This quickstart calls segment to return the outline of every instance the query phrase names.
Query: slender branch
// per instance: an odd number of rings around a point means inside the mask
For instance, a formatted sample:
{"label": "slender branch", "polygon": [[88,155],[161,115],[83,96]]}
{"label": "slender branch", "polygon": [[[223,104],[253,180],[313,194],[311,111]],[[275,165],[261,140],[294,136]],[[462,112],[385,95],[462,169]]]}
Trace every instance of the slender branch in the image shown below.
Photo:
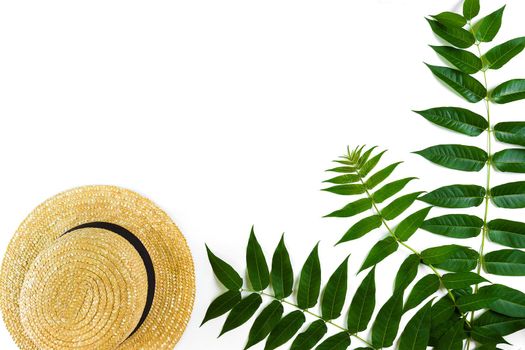
{"label": "slender branch", "polygon": [[[387,230],[392,237],[400,244],[421,258],[421,253],[404,242],[398,238],[394,231],[391,229],[374,200],[370,192],[366,188],[365,183],[359,171],[356,171],[361,183],[365,188],[365,192],[367,196],[371,201],[376,214],[380,216],[383,225]],[[443,285],[452,301],[456,306],[456,299],[450,289],[445,286],[442,276],[432,264],[427,264],[432,271],[438,278],[441,285]],[[465,319],[466,323],[470,326],[467,316],[461,312],[461,317]]]}
{"label": "slender branch", "polygon": [[[484,251],[486,238],[488,234],[488,224],[490,201],[490,187],[492,160],[492,132],[491,117],[490,100],[488,96],[488,90],[487,69],[482,67],[483,80],[484,86],[487,92],[487,96],[484,97],[485,102],[487,121],[488,125],[487,132],[486,150],[487,154],[487,163],[486,178],[484,206],[482,233],[481,241],[478,256],[477,273],[481,274],[484,263]],[[476,45],[478,56],[481,60],[482,57],[482,52],[480,46],[480,42],[476,42],[475,47]],[[471,340],[468,337],[466,346],[466,350],[470,349]],[[470,314],[470,321],[472,324],[475,313],[473,310]],[[475,36],[471,22],[469,21],[468,23],[470,31]],[[474,294],[478,292],[479,288],[479,284],[476,284],[474,288]]]}
{"label": "slender branch", "polygon": [[355,333],[352,333],[346,328],[337,324],[330,320],[325,320],[321,316],[310,311],[306,309],[302,309],[296,304],[289,301],[285,299],[280,299],[268,293],[264,292],[256,291],[245,289],[241,289],[242,292],[254,293],[258,293],[262,295],[278,301],[288,305],[302,311],[306,314],[323,321],[328,324],[344,332],[348,333],[348,335],[355,338],[365,344],[369,347],[376,350],[371,343],[366,340]]}

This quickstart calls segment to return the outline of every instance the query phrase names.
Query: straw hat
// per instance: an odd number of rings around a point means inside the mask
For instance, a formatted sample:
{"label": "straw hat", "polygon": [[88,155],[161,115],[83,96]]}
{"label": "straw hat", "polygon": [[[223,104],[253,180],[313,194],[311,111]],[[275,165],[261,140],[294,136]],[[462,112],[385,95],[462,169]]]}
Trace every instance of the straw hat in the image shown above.
{"label": "straw hat", "polygon": [[34,210],[23,222],[9,244],[0,275],[0,303],[6,325],[19,347],[24,350],[97,349],[104,350],[153,349],[173,349],[184,331],[192,311],[195,289],[194,269],[191,254],[184,238],[170,218],[151,201],[131,191],[111,186],[89,186],[74,189],[60,194],[46,201]]}

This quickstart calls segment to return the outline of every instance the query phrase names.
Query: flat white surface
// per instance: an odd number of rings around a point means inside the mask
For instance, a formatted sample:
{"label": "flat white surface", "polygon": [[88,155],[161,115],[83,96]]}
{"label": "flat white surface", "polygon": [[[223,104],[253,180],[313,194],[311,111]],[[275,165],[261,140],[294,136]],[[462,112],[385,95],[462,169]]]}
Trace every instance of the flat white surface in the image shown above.
{"label": "flat white surface", "polygon": [[[390,149],[384,160],[405,162],[396,175],[413,175],[422,179],[407,186],[406,192],[455,183],[484,183],[484,173],[465,173],[439,168],[409,153],[437,143],[468,143],[484,147],[485,138],[469,138],[437,128],[410,111],[444,105],[468,106],[483,114],[483,105],[468,105],[437,82],[421,62],[441,63],[426,44],[437,43],[423,16],[458,8],[458,0],[272,1],[3,1],[0,7],[0,251],[4,253],[10,237],[27,214],[43,200],[65,189],[88,184],[113,184],[133,189],[154,200],[174,218],[188,239],[195,258],[198,288],[194,314],[178,349],[243,349],[250,323],[216,340],[224,318],[198,328],[209,302],[221,292],[205,257],[204,242],[208,243],[216,253],[243,271],[245,246],[252,223],[269,257],[284,231],[296,271],[319,239],[325,279],[347,254],[352,252],[350,290],[354,291],[364,275],[354,275],[373,242],[386,233],[379,231],[359,241],[332,248],[354,219],[321,219],[322,215],[345,205],[348,199],[320,192],[323,171],[349,145],[368,144]],[[498,43],[524,34],[525,1],[509,0]],[[401,249],[378,267],[379,303],[383,303],[391,292],[394,273],[407,252]],[[491,86],[508,79],[525,77],[524,54],[499,71],[488,73]],[[494,108],[494,121],[524,119],[522,102]],[[409,242],[419,248],[453,242],[421,231]],[[16,349],[3,324],[0,328],[1,349]],[[491,275],[492,281],[503,281],[524,290],[523,278],[502,279]],[[503,1],[481,1],[484,13],[497,8]],[[524,177],[495,173],[495,184]],[[505,217],[523,220],[524,210],[505,212]],[[511,338],[517,350],[525,341],[524,332]],[[479,246],[479,239],[461,243]],[[471,210],[481,216],[482,207]],[[499,213],[491,208],[492,219]]]}

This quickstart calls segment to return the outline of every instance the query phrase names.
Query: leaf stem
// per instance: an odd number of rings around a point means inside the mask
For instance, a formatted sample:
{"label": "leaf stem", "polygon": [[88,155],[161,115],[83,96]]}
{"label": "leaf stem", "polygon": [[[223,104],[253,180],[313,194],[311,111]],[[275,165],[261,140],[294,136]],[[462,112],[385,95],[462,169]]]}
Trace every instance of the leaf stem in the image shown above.
{"label": "leaf stem", "polygon": [[[376,214],[380,216],[382,223],[392,237],[400,244],[406,248],[411,251],[421,259],[421,253],[409,245],[398,238],[394,231],[390,227],[381,212],[368,189],[366,188],[364,180],[358,170],[356,172],[362,185],[364,186],[366,195],[369,198],[376,213]],[[457,308],[456,299],[452,292],[443,282],[443,278],[439,271],[431,264],[427,265],[438,278],[441,284],[446,290],[448,295]],[[458,309],[462,318],[463,318],[466,324],[470,327],[471,323],[468,319],[467,315],[462,312]]]}
{"label": "leaf stem", "polygon": [[376,350],[371,343],[366,340],[355,333],[352,333],[346,328],[337,324],[330,320],[326,320],[321,316],[310,311],[305,309],[301,309],[298,305],[285,299],[280,299],[270,294],[263,291],[256,291],[245,289],[241,289],[241,292],[258,293],[262,295],[278,301],[288,305],[302,311],[307,314],[315,318],[319,319],[332,326],[340,330],[349,334],[349,336],[353,337],[357,339],[368,346]]}
{"label": "leaf stem", "polygon": [[[371,201],[373,207],[377,215],[379,215],[381,219],[383,225],[387,230],[392,237],[400,244],[411,251],[421,259],[421,253],[404,242],[398,238],[394,231],[391,229],[374,200],[368,189],[366,187],[361,174],[357,171],[361,184],[364,186],[366,195]],[[440,282],[444,287],[447,291],[447,293],[456,306],[456,299],[449,288],[444,285],[442,276],[432,264],[428,264],[429,267],[438,278]],[[464,318],[467,324],[470,326],[470,323],[467,318],[465,314],[461,313],[462,318]]]}

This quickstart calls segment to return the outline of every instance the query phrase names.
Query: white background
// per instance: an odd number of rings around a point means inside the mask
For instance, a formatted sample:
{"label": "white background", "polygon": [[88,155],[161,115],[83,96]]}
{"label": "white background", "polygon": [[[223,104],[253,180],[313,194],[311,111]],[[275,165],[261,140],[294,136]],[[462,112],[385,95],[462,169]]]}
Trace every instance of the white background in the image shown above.
{"label": "white background", "polygon": [[[404,191],[430,190],[440,185],[455,183],[483,183],[485,173],[465,173],[439,168],[409,153],[437,143],[468,143],[485,148],[485,137],[469,138],[437,128],[410,111],[445,105],[467,106],[483,114],[483,105],[469,106],[435,80],[421,61],[440,64],[427,44],[437,43],[423,16],[459,7],[458,0],[272,1],[4,1],[0,6],[0,254],[4,253],[10,237],[27,214],[43,200],[65,189],[85,184],[112,184],[130,188],[154,200],[172,216],[188,238],[195,259],[198,285],[194,314],[178,349],[243,349],[250,323],[216,340],[224,318],[198,328],[208,303],[222,291],[214,279],[205,256],[204,242],[242,272],[244,268],[244,249],[252,223],[269,256],[284,231],[296,272],[315,243],[320,239],[324,278],[351,252],[350,291],[354,291],[364,274],[354,275],[372,244],[386,233],[379,231],[355,242],[331,247],[356,219],[321,219],[322,215],[345,205],[349,199],[321,192],[321,181],[329,176],[322,171],[350,145],[368,144],[390,149],[385,161],[406,161],[395,174],[421,177]],[[525,2],[509,0],[504,21],[497,43],[525,34]],[[393,275],[407,252],[401,249],[378,267],[379,304],[384,302],[391,292]],[[525,78],[525,54],[498,71],[489,72],[490,86],[511,78]],[[494,108],[494,121],[524,119],[523,102]],[[453,242],[421,231],[410,242],[418,248]],[[3,350],[16,348],[4,326],[0,326],[0,343]],[[523,279],[490,277],[494,281],[504,281],[523,290]],[[499,1],[481,1],[485,14],[503,4]],[[514,180],[520,176],[496,173],[495,183]],[[505,217],[523,220],[524,210],[502,213]],[[517,350],[525,341],[524,332],[511,338]],[[479,245],[479,238],[462,244]],[[482,216],[481,206],[471,211]]]}

